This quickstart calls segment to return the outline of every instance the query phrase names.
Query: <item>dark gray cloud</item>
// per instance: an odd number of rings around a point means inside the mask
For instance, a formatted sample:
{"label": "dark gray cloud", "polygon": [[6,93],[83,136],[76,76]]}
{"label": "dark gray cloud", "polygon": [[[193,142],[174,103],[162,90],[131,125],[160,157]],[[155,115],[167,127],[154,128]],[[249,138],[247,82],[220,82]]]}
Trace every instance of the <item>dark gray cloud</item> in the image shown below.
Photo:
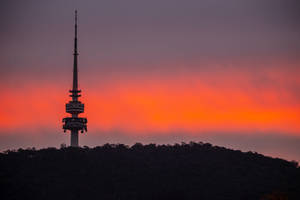
{"label": "dark gray cloud", "polygon": [[150,71],[156,66],[166,62],[188,63],[184,68],[195,67],[189,63],[211,62],[221,64],[231,64],[241,59],[246,62],[262,62],[275,59],[298,60],[300,47],[299,1],[295,0],[230,0],[226,1],[208,0],[201,1],[191,0],[156,0],[148,1],[134,0],[124,1],[110,0],[98,1],[94,0],[78,1],[69,0],[61,1],[57,0],[49,1],[38,0],[18,1],[11,1],[3,0],[1,4],[0,21],[1,31],[0,64],[1,76],[8,76],[13,75],[19,71],[30,77],[34,74],[39,74],[42,78],[46,74],[54,75],[60,72],[62,78],[68,71],[68,67],[72,65],[73,13],[76,7],[79,11],[79,36],[80,64],[91,71],[104,75],[112,70],[116,72],[125,71],[141,72]]}

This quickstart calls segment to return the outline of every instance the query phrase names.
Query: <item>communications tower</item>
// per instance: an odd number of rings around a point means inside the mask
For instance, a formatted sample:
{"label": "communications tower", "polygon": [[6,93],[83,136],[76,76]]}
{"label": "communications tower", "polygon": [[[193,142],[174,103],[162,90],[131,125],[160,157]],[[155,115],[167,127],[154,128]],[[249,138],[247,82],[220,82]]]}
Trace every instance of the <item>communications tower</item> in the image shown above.
{"label": "communications tower", "polygon": [[75,30],[74,47],[74,51],[73,56],[74,54],[73,73],[73,89],[68,91],[71,93],[70,96],[73,99],[67,103],[66,104],[66,112],[72,115],[70,116],[72,117],[67,117],[62,120],[64,132],[65,132],[70,129],[71,135],[71,140],[70,145],[73,147],[78,147],[78,134],[79,130],[82,133],[87,130],[87,120],[86,118],[78,117],[79,114],[84,112],[84,104],[77,100],[80,96],[81,90],[78,89],[78,77],[77,62],[78,58],[77,43],[77,9],[75,12]]}

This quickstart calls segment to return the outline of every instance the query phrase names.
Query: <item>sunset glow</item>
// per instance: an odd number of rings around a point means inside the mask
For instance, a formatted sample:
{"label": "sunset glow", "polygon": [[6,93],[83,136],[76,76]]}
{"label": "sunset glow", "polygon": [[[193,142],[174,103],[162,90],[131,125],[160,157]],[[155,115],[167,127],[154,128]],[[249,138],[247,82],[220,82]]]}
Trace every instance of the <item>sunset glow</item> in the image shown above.
{"label": "sunset glow", "polygon": [[[144,134],[150,132],[160,132],[183,131],[189,134],[199,134],[210,131],[223,131],[244,132],[271,131],[284,132],[288,134],[296,134],[300,132],[300,103],[293,99],[296,94],[290,93],[288,89],[282,92],[282,87],[287,86],[283,82],[280,89],[276,86],[257,89],[255,85],[249,81],[250,77],[243,76],[246,80],[235,80],[228,77],[217,78],[213,85],[202,80],[200,76],[191,75],[184,78],[176,77],[161,80],[157,79],[139,80],[125,79],[98,83],[103,84],[100,89],[96,87],[84,88],[82,101],[86,103],[86,115],[89,119],[89,126],[92,131],[102,131],[119,130],[133,134]],[[28,85],[5,92],[5,97],[2,101],[4,108],[1,112],[1,129],[8,130],[18,129],[20,127],[32,130],[42,127],[53,128],[59,128],[60,122],[64,115],[64,102],[69,101],[66,92],[69,87],[56,84],[46,84],[40,86]],[[280,84],[280,79],[274,81]],[[21,90],[26,90],[26,95]]]}

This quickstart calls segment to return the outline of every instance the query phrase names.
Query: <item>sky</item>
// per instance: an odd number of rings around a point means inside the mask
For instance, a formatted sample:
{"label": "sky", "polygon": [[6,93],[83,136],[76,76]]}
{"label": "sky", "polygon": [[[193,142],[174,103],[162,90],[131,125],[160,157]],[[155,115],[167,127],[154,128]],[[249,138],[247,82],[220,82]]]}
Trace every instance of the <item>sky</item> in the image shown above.
{"label": "sky", "polygon": [[131,145],[137,142],[146,143],[170,144],[193,141],[209,142],[213,144],[230,148],[261,153],[269,156],[300,161],[300,26],[299,1],[295,0],[153,0],[149,1],[143,0],[71,0],[29,0],[25,1],[9,0],[1,0],[0,5],[0,87],[1,91],[0,104],[0,150],[34,147],[39,148],[58,147],[63,143],[69,144],[70,135],[62,130],[62,118],[68,116],[65,112],[65,104],[70,100],[68,92],[72,83],[74,20],[74,10],[78,10],[79,85],[82,92],[82,101],[86,108],[83,116],[88,118],[88,132],[79,136],[80,145],[95,146],[107,143],[123,143]]}

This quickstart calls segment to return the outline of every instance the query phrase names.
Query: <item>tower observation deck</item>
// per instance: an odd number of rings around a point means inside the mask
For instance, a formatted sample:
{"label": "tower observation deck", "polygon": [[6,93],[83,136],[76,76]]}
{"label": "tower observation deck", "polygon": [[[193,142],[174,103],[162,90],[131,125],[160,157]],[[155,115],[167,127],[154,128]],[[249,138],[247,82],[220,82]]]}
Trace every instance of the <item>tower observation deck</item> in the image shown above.
{"label": "tower observation deck", "polygon": [[66,112],[72,115],[70,116],[72,117],[67,117],[62,120],[64,132],[68,130],[72,131],[71,132],[71,140],[70,145],[74,147],[78,147],[78,132],[84,133],[84,131],[87,131],[87,120],[86,118],[78,117],[79,114],[84,112],[84,104],[79,101],[78,99],[80,96],[81,90],[78,89],[78,69],[77,64],[78,59],[77,42],[77,11],[75,11],[75,30],[74,47],[74,51],[73,56],[74,54],[73,75],[73,89],[68,91],[71,93],[70,96],[73,99],[67,103],[66,104]]}

